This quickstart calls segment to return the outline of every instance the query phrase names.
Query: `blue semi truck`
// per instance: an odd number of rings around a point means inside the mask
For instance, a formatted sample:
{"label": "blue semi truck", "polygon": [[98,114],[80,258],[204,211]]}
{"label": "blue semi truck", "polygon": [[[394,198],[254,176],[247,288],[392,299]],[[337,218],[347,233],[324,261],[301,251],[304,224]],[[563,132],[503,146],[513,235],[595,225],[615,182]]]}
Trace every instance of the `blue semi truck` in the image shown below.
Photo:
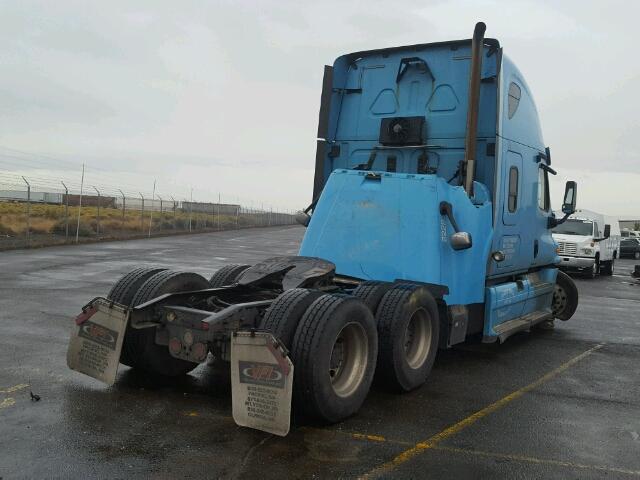
{"label": "blue semi truck", "polygon": [[[234,398],[234,415],[239,423],[266,429],[275,416],[286,417],[287,426],[275,432],[287,433],[290,403],[303,414],[329,422],[340,421],[359,410],[375,376],[391,390],[410,391],[426,382],[438,351],[474,337],[486,342],[504,341],[514,333],[573,316],[579,297],[572,280],[556,268],[559,260],[550,230],[575,211],[577,185],[567,181],[562,211],[565,217],[557,220],[551,208],[548,177],[552,173],[550,149],[543,142],[537,111],[527,82],[496,40],[484,37],[485,25],[478,23],[472,39],[371,50],[344,55],[325,68],[319,120],[313,201],[297,218],[307,227],[298,256],[270,258],[256,265],[227,265],[208,279],[194,273],[147,267],[135,269],[117,282],[106,297],[92,300],[78,317],[67,357],[70,367],[113,384],[119,363],[157,375],[184,375],[206,361],[230,362],[234,389],[249,385],[240,405]],[[276,400],[269,392],[246,399],[260,388],[286,392]]]}

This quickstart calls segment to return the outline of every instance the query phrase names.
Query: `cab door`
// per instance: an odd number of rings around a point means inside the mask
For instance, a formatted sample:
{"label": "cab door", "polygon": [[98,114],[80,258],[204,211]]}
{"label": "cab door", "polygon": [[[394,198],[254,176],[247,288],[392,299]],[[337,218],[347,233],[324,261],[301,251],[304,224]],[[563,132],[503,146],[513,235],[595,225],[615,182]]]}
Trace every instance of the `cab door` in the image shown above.
{"label": "cab door", "polygon": [[521,154],[512,150],[508,150],[506,155],[505,162],[504,197],[502,218],[504,226],[510,226],[517,225],[520,217],[522,190],[522,170],[523,162]]}
{"label": "cab door", "polygon": [[507,150],[504,160],[503,177],[503,188],[502,235],[500,241],[499,249],[505,254],[505,260],[497,264],[497,269],[503,271],[515,268],[520,252],[521,238],[519,232],[518,226],[521,216],[523,188],[523,173],[522,169],[523,165],[522,154],[513,150]]}

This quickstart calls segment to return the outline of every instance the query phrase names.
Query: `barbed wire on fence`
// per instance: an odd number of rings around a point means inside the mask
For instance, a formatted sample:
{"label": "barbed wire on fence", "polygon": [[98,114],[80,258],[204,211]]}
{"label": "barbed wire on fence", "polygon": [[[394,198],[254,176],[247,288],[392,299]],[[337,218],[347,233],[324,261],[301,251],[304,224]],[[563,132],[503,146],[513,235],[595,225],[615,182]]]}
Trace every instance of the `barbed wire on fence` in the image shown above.
{"label": "barbed wire on fence", "polygon": [[33,172],[23,175],[0,171],[0,249],[73,242],[78,243],[89,240],[160,235],[185,232],[222,230],[255,226],[289,225],[295,223],[293,210],[247,206],[238,201],[224,201],[221,193],[217,193],[217,201],[199,201],[193,198],[193,188],[188,198],[183,194],[174,195],[158,189],[155,181],[150,193],[129,185],[112,185],[90,181],[83,170],[80,183],[70,181],[67,177],[59,179]]}

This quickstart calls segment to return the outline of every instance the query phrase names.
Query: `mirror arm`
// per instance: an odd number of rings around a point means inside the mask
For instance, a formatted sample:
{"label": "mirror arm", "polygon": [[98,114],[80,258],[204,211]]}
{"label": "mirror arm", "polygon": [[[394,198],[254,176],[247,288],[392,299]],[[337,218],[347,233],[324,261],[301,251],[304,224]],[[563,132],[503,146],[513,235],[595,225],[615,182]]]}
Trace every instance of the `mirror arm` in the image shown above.
{"label": "mirror arm", "polygon": [[547,228],[550,229],[565,222],[567,219],[571,214],[572,213],[566,213],[561,219],[557,219],[555,216],[551,217],[548,217]]}

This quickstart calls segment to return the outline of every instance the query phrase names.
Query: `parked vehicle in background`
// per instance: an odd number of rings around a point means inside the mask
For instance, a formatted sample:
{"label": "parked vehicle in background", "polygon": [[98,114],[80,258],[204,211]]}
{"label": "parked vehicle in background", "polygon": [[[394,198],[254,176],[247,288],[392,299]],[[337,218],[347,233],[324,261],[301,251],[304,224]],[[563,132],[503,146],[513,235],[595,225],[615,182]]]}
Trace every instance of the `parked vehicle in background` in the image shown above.
{"label": "parked vehicle in background", "polygon": [[640,239],[636,238],[623,238],[621,241],[620,253],[620,257],[629,257],[637,259],[640,259]]}
{"label": "parked vehicle in background", "polygon": [[621,232],[621,237],[624,238],[635,238],[640,239],[640,231],[629,230],[624,228]]}
{"label": "parked vehicle in background", "polygon": [[615,260],[619,255],[620,249],[620,231],[617,219],[605,216],[596,212],[582,209],[578,209],[566,222],[553,228],[552,232],[554,240],[558,243],[558,253],[561,259],[559,267],[566,270],[580,271],[593,278],[597,274],[613,275]]}

